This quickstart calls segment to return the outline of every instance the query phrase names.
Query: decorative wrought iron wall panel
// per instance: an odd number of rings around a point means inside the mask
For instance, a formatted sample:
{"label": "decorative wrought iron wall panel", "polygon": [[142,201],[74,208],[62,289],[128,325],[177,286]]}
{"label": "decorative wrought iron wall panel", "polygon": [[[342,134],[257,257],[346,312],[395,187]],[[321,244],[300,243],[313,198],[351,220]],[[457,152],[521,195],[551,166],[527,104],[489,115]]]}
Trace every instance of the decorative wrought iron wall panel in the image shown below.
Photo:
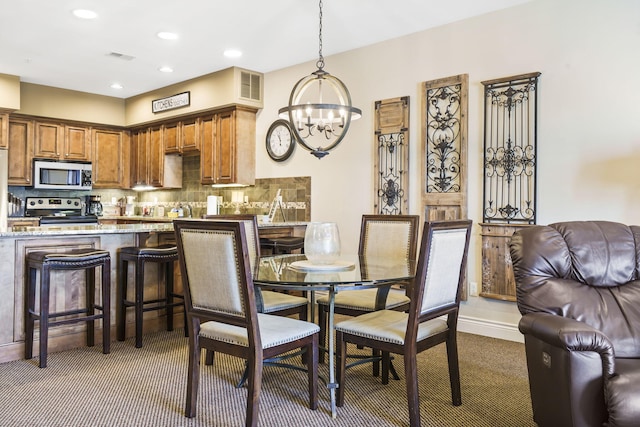
{"label": "decorative wrought iron wall panel", "polygon": [[375,132],[377,148],[375,169],[374,202],[374,213],[379,214],[408,214],[408,162],[409,148],[408,143],[409,97],[402,97],[379,101],[375,102]]}
{"label": "decorative wrought iron wall panel", "polygon": [[461,190],[460,138],[461,118],[461,84],[456,84],[428,89],[426,95],[427,100],[426,105],[426,143],[428,148],[426,155],[427,172],[426,177],[426,189],[428,193],[455,193]]}
{"label": "decorative wrought iron wall panel", "polygon": [[463,74],[429,81],[422,83],[422,95],[421,127],[422,131],[421,164],[422,168],[421,179],[421,203],[424,219],[429,221],[467,218],[467,185],[468,167],[467,163],[468,75]]}
{"label": "decorative wrought iron wall panel", "polygon": [[483,221],[487,223],[512,223],[535,224],[536,220],[537,109],[538,79],[540,72],[482,82],[485,87],[484,156],[483,209]]}

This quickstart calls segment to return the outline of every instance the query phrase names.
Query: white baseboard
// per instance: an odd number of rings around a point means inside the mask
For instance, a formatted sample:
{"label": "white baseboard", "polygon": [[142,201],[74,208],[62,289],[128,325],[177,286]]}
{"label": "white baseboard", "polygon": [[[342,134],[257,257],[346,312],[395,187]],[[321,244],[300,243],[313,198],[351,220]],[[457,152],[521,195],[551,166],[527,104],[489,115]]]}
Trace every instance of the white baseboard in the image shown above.
{"label": "white baseboard", "polygon": [[524,338],[515,324],[512,324],[459,315],[458,320],[458,331],[468,333],[501,339],[524,343]]}

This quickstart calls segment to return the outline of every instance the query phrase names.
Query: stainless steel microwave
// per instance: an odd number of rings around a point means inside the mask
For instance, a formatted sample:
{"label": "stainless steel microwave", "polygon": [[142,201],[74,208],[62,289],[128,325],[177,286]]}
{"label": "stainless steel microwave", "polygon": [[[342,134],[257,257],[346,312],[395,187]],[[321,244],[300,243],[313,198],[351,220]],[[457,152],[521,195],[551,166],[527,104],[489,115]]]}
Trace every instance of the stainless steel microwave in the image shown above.
{"label": "stainless steel microwave", "polygon": [[92,166],[90,162],[74,162],[34,160],[33,171],[34,178],[33,183],[34,189],[73,190],[91,190],[92,186]]}

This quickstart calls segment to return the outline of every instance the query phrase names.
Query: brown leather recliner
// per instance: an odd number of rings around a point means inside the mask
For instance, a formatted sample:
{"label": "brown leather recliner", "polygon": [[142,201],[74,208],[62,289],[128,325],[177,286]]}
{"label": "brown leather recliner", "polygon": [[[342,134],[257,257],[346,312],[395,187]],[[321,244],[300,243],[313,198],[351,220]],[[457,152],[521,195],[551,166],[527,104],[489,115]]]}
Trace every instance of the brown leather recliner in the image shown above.
{"label": "brown leather recliner", "polygon": [[524,336],[534,421],[541,426],[640,426],[640,227],[605,221],[580,221],[528,227],[513,233],[510,248],[517,288],[517,305],[523,315],[518,327]]}

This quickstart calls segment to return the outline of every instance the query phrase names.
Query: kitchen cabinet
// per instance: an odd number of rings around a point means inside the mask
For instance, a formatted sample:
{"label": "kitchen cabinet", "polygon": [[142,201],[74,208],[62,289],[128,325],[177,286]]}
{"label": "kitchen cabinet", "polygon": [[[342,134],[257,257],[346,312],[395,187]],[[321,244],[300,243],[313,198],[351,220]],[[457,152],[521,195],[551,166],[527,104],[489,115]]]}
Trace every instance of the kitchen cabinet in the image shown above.
{"label": "kitchen cabinet", "polygon": [[127,131],[120,131],[111,129],[93,128],[91,132],[92,154],[92,168],[93,172],[92,176],[94,188],[129,188],[130,179],[129,175],[130,141]]}
{"label": "kitchen cabinet", "polygon": [[0,149],[4,149],[8,148],[8,143],[9,139],[8,135],[9,121],[9,113],[0,113]]}
{"label": "kitchen cabinet", "polygon": [[148,164],[147,160],[148,156],[147,152],[148,150],[148,133],[147,129],[139,129],[133,131],[131,135],[132,148],[131,165],[131,186],[144,186],[149,185],[147,180],[148,178],[147,166]]}
{"label": "kitchen cabinet", "polygon": [[164,150],[165,154],[181,154],[181,137],[180,132],[181,122],[174,122],[173,123],[169,123],[164,126]]}
{"label": "kitchen cabinet", "polygon": [[181,188],[182,184],[182,158],[176,155],[166,155],[164,143],[164,126],[160,125],[156,125],[147,128],[137,129],[132,132],[132,143],[134,155],[131,160],[131,177],[132,186],[149,186],[159,188]]}
{"label": "kitchen cabinet", "polygon": [[170,154],[193,155],[199,154],[200,150],[199,118],[191,118],[175,122],[165,124],[163,129],[164,149],[165,154]]}
{"label": "kitchen cabinet", "polygon": [[33,120],[13,118],[9,120],[8,129],[8,184],[19,186],[32,186],[32,165],[34,142]]}
{"label": "kitchen cabinet", "polygon": [[238,184],[253,185],[255,181],[255,132],[256,110],[240,106],[236,106],[222,110],[201,118],[200,125],[201,145],[200,150],[201,184]]}
{"label": "kitchen cabinet", "polygon": [[163,187],[164,179],[164,156],[163,127],[159,125],[149,128],[148,134],[148,165],[147,169],[148,177],[147,182],[154,187]]}
{"label": "kitchen cabinet", "polygon": [[69,160],[88,161],[92,161],[91,148],[91,129],[88,127],[69,125],[64,125],[64,159]]}
{"label": "kitchen cabinet", "polygon": [[61,160],[91,161],[90,138],[90,128],[51,122],[35,121],[34,158],[39,158]]}

